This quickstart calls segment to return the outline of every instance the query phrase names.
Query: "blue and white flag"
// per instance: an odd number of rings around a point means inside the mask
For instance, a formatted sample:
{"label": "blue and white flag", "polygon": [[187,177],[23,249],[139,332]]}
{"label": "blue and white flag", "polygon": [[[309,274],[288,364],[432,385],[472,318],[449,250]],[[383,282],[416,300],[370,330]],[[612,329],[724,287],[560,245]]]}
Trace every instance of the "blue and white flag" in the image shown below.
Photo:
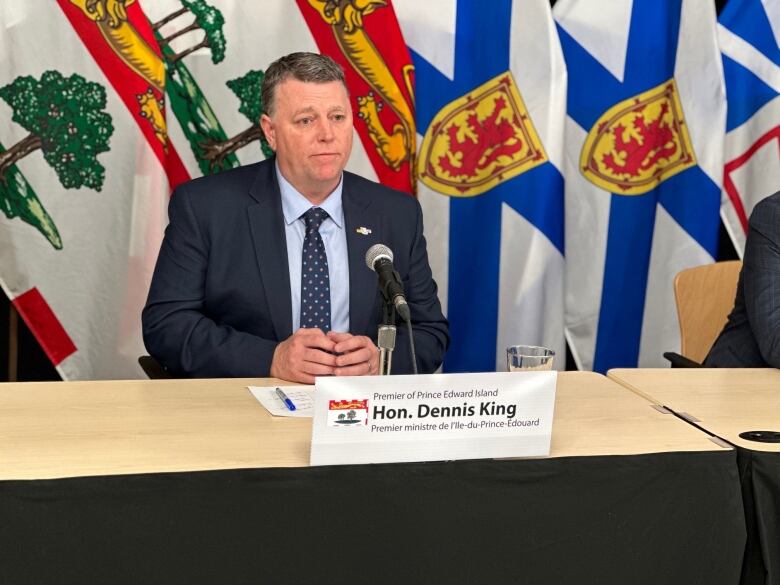
{"label": "blue and white flag", "polygon": [[506,370],[506,345],[517,344],[545,345],[557,351],[556,367],[565,366],[563,327],[563,122],[565,115],[566,72],[548,0],[461,1],[429,3],[395,0],[394,5],[415,66],[418,149],[418,196],[424,210],[425,230],[432,266],[450,324],[452,343],[443,367],[448,372]]}
{"label": "blue and white flag", "polygon": [[740,256],[744,250],[748,219],[756,202],[780,190],[780,3],[772,0],[730,0],[720,15],[718,33],[723,59],[728,104],[727,117],[722,213],[724,223]]}
{"label": "blue and white flag", "polygon": [[716,37],[716,15],[713,3],[694,0],[640,0],[613,2],[598,0],[559,0],[553,10],[567,67],[569,89],[566,128],[566,333],[578,367],[603,372],[613,367],[663,365],[662,351],[679,350],[679,336],[672,284],[674,275],[684,268],[712,261],[717,249],[725,119],[725,94],[722,67]]}

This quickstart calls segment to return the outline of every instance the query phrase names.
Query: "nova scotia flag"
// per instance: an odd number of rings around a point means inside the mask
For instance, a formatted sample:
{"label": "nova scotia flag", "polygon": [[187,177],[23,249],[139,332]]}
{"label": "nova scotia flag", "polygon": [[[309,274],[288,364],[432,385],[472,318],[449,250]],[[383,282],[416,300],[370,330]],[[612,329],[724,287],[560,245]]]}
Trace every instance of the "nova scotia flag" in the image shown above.
{"label": "nova scotia flag", "polygon": [[758,201],[780,190],[780,66],[780,4],[775,0],[730,0],[720,15],[718,33],[723,59],[728,104],[722,212],[724,223],[740,256],[744,250],[748,219],[753,208]]}
{"label": "nova scotia flag", "polygon": [[716,37],[716,17],[713,3],[696,0],[628,0],[617,2],[598,0],[559,0],[553,10],[568,71],[568,95],[566,129],[566,335],[579,368],[604,372],[610,368],[663,365],[662,351],[679,351],[679,336],[672,284],[674,275],[684,268],[711,262],[717,250],[725,120],[723,73]]}
{"label": "nova scotia flag", "polygon": [[544,345],[556,351],[555,366],[565,367],[563,327],[563,125],[565,117],[566,72],[548,0],[425,2],[395,0],[394,6],[415,66],[418,149],[418,195],[425,214],[425,231],[431,263],[449,321],[452,343],[443,367],[446,372],[506,370],[505,346],[512,344]]}

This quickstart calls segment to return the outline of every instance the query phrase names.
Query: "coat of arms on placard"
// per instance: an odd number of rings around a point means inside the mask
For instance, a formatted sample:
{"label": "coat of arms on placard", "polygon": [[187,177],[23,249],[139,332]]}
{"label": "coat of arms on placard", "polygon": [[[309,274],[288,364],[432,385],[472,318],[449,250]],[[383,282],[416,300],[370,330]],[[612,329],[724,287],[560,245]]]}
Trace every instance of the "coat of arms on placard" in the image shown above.
{"label": "coat of arms on placard", "polygon": [[327,422],[328,426],[342,427],[357,426],[365,426],[368,422],[368,399],[361,399],[357,400],[330,400],[329,404]]}

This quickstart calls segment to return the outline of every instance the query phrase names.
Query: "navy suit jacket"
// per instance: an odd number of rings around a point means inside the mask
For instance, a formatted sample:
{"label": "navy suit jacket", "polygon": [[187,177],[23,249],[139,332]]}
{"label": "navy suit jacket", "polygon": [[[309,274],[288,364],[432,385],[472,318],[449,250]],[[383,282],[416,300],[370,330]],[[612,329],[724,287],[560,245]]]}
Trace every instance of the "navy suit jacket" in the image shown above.
{"label": "navy suit jacket", "polygon": [[740,275],[734,307],[723,330],[717,339],[704,362],[706,367],[780,367],[780,191],[758,203],[751,214],[742,269]]}
{"label": "navy suit jacket", "polygon": [[[149,353],[174,374],[196,377],[268,377],[275,347],[293,333],[289,272],[281,197],[273,159],[184,183],[173,193],[169,206],[169,221],[142,316],[144,341]],[[376,342],[377,326],[381,319],[381,303],[376,274],[365,265],[365,253],[375,243],[386,244],[394,253],[394,266],[402,277],[412,318],[419,373],[432,373],[441,363],[449,343],[448,324],[443,315],[427,257],[420,204],[413,198],[345,171],[342,197],[347,241],[350,291],[349,308],[351,334],[368,336]],[[399,324],[392,373],[412,373],[407,330]]]}

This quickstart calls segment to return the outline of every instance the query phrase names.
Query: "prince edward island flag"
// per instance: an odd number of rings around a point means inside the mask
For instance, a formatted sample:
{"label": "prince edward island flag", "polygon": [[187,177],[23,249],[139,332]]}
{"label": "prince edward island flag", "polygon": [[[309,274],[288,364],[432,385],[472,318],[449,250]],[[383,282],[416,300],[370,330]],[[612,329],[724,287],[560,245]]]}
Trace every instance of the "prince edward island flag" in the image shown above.
{"label": "prince edward island flag", "polygon": [[355,140],[348,169],[398,189],[412,191],[414,138],[412,67],[392,6],[383,2],[336,3],[324,0],[266,0],[258,3],[239,0],[3,0],[0,7],[0,285],[63,379],[142,378],[136,358],[146,353],[140,335],[140,316],[167,220],[166,211],[171,190],[186,180],[256,162],[272,154],[260,131],[259,118],[263,108],[259,87],[269,63],[294,50],[328,53],[344,67],[354,112]]}
{"label": "prince edward island flag", "polygon": [[712,261],[717,249],[725,121],[725,97],[722,66],[716,39],[716,17],[714,3],[697,0],[641,0],[613,2],[598,0],[559,0],[553,9],[568,71],[566,134],[566,334],[579,368],[604,372],[610,368],[661,365],[663,351],[680,349],[672,285],[673,276],[682,269]]}
{"label": "prince edward island flag", "polygon": [[548,346],[557,352],[556,367],[565,366],[563,327],[563,121],[565,117],[566,76],[563,58],[547,0],[505,0],[426,3],[397,0],[393,2],[416,69],[417,152],[418,196],[424,209],[430,260],[450,324],[452,343],[444,363],[445,372],[506,370],[505,346],[517,343]]}

